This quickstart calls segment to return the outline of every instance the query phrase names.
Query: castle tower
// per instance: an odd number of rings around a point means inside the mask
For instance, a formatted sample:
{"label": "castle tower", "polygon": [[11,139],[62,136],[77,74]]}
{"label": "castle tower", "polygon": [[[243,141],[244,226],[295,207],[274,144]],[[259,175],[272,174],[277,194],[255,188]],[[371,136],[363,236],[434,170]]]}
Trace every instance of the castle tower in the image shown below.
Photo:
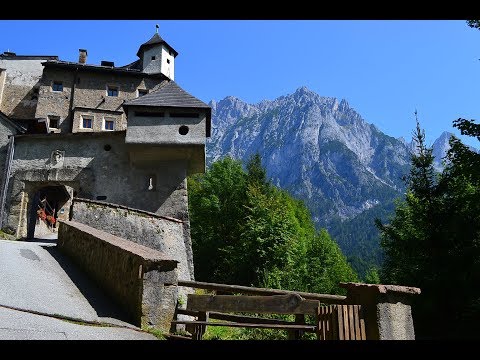
{"label": "castle tower", "polygon": [[174,65],[175,57],[179,54],[164,40],[163,40],[157,32],[153,36],[152,38],[140,46],[137,55],[140,58],[143,72],[151,74],[161,73],[169,78],[169,79],[174,80]]}

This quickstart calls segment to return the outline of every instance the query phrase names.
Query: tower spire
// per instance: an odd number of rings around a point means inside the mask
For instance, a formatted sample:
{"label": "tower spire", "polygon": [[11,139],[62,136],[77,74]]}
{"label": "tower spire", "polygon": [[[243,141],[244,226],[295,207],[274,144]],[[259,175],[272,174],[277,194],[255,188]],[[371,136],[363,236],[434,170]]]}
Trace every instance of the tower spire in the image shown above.
{"label": "tower spire", "polygon": [[156,25],[156,33],[158,34],[159,29],[159,25],[157,23]]}

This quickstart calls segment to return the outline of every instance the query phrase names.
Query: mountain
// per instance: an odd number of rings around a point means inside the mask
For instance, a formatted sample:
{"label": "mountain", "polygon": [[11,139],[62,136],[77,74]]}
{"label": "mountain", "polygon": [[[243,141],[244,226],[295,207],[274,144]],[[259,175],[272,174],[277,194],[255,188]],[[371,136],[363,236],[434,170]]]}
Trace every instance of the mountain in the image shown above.
{"label": "mountain", "polygon": [[218,102],[212,102],[212,135],[207,145],[207,162],[210,163],[225,155],[238,159],[246,159],[255,152],[259,152],[268,175],[274,184],[289,191],[295,196],[304,200],[312,212],[316,224],[325,228],[334,218],[349,219],[378,204],[402,194],[405,186],[400,178],[408,172],[409,154],[407,147],[399,141],[384,134],[373,125],[368,123],[344,100],[320,96],[304,86],[290,95],[252,105],[230,96]]}
{"label": "mountain", "polygon": [[[385,220],[394,210],[394,199],[403,197],[406,185],[402,179],[409,172],[411,144],[402,139],[396,139],[385,134],[372,124],[367,123],[345,100],[321,96],[305,87],[301,87],[291,94],[272,100],[264,100],[256,104],[249,104],[231,95],[218,102],[212,100],[212,135],[207,142],[207,165],[226,155],[246,161],[253,153],[259,152],[271,182],[306,202],[318,227],[326,227],[361,274],[372,264],[377,264],[381,261],[378,234],[373,221],[376,216]],[[448,132],[436,144],[437,154],[444,154],[448,138]]]}

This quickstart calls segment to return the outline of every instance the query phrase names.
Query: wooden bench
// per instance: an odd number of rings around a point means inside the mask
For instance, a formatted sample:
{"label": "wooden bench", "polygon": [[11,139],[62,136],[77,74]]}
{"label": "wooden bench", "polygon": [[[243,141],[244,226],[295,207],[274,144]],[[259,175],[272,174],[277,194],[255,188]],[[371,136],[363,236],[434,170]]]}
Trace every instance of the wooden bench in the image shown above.
{"label": "wooden bench", "polygon": [[[192,338],[198,340],[202,339],[207,325],[252,328],[265,328],[289,331],[289,338],[293,339],[300,338],[303,332],[317,332],[317,326],[305,324],[305,315],[318,316],[320,305],[319,300],[307,300],[296,294],[264,296],[226,295],[198,295],[188,294],[187,310],[179,309],[177,313],[186,315],[195,316],[198,320],[176,320],[171,323],[193,325]],[[276,319],[269,319],[240,315],[233,315],[228,313],[284,314],[292,314],[296,316],[295,322]],[[210,319],[222,320],[222,322],[211,322]]]}
{"label": "wooden bench", "polygon": [[[345,296],[299,292],[284,290],[248,287],[235,285],[220,284],[180,280],[178,285],[209,290],[222,293],[222,295],[199,295],[189,294],[186,309],[177,309],[177,315],[195,316],[196,320],[174,320],[172,324],[186,324],[186,330],[192,334],[192,339],[201,340],[208,326],[219,326],[274,329],[288,331],[288,339],[300,339],[305,332],[315,333],[318,340],[365,340],[365,323],[363,313],[360,305],[344,305]],[[276,314],[295,315],[295,321],[248,316],[244,314]],[[312,324],[306,324],[306,315],[314,319]],[[223,295],[224,294],[249,294],[252,296],[242,295]]]}

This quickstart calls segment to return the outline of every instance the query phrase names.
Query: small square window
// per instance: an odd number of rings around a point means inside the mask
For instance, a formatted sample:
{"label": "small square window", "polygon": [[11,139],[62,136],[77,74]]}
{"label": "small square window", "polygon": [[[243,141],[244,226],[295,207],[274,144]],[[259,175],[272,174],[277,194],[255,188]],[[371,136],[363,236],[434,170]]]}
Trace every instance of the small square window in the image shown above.
{"label": "small square window", "polygon": [[148,94],[148,90],[144,89],[138,89],[138,97],[144,96],[144,95]]}
{"label": "small square window", "polygon": [[60,117],[58,116],[48,116],[49,122],[49,128],[53,128],[57,129],[59,125],[60,119]]}
{"label": "small square window", "polygon": [[108,86],[107,89],[107,96],[109,96],[118,97],[119,91],[118,87],[112,86]]}
{"label": "small square window", "polygon": [[52,84],[52,91],[62,92],[63,90],[63,83],[58,81],[54,81]]}
{"label": "small square window", "polygon": [[167,59],[167,63],[170,64],[170,59]]}
{"label": "small square window", "polygon": [[82,128],[88,129],[92,129],[93,127],[93,117],[87,116],[83,117],[82,118]]}
{"label": "small square window", "polygon": [[152,56],[151,59],[152,60],[156,60],[156,56]]}
{"label": "small square window", "polygon": [[113,119],[105,119],[104,122],[104,130],[108,130],[112,131],[114,130],[114,126],[115,122]]}

